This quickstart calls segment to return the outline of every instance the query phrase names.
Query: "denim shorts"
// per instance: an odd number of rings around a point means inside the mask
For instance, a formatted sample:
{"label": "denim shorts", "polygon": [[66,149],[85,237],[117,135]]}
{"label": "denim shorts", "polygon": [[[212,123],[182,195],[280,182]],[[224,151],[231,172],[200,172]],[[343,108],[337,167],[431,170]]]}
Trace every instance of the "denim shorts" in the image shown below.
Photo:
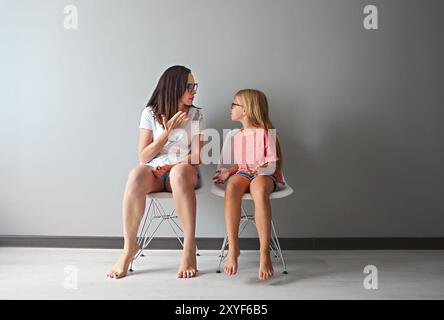
{"label": "denim shorts", "polygon": [[[257,176],[258,176],[257,174],[253,174],[246,171],[240,171],[235,174],[236,175],[246,177],[250,182]],[[268,176],[272,179],[274,185],[273,189],[272,193],[273,192],[277,191],[280,184],[277,180],[275,176],[271,175]]]}
{"label": "denim shorts", "polygon": [[[171,170],[161,176],[162,184],[163,184],[162,191],[163,192],[168,192],[166,188],[167,180],[169,178]],[[202,184],[200,170],[198,166],[192,166],[195,168],[197,175],[197,180],[195,188],[196,189],[200,188]]]}

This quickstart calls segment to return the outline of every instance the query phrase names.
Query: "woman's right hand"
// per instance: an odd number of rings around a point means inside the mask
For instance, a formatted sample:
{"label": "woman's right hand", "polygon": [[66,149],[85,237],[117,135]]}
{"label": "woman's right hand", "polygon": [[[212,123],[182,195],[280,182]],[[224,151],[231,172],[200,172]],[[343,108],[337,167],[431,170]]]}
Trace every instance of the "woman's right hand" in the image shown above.
{"label": "woman's right hand", "polygon": [[188,120],[188,115],[186,112],[182,111],[178,111],[172,118],[167,121],[165,115],[162,115],[163,126],[168,133],[177,128],[185,121]]}
{"label": "woman's right hand", "polygon": [[223,184],[230,176],[230,170],[227,168],[220,168],[216,170],[216,173],[213,178],[213,182],[217,184]]}
{"label": "woman's right hand", "polygon": [[154,168],[153,173],[156,177],[161,178],[166,172],[170,171],[172,167],[169,165],[166,165],[162,166],[158,166]]}

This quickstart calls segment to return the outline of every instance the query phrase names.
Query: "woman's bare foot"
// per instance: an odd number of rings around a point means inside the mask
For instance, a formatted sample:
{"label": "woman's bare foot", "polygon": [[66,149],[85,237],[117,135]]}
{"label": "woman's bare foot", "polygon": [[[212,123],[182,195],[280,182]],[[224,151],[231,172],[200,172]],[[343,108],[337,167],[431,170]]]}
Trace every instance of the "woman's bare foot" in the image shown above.
{"label": "woman's bare foot", "polygon": [[237,273],[238,265],[238,258],[240,254],[240,250],[237,248],[232,248],[234,249],[229,250],[227,255],[227,259],[224,266],[224,272],[228,275],[234,275]]}
{"label": "woman's bare foot", "polygon": [[133,244],[129,249],[125,249],[114,266],[113,265],[112,271],[107,274],[108,277],[117,279],[125,277],[127,274],[129,266],[132,260],[137,253],[139,249],[138,245],[137,244]]}
{"label": "woman's bare foot", "polygon": [[184,249],[182,257],[182,260],[179,269],[177,273],[177,278],[191,278],[196,276],[197,270],[196,252],[196,248],[194,246],[193,249]]}
{"label": "woman's bare foot", "polygon": [[260,256],[259,276],[259,280],[266,280],[273,276],[273,269],[269,251],[266,253],[261,253]]}

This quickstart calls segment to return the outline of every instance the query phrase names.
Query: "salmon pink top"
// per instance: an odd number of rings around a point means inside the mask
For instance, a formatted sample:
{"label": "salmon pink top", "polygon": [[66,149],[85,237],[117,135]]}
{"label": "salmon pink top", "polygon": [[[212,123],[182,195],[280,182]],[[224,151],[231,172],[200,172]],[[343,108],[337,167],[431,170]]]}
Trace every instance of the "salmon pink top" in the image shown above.
{"label": "salmon pink top", "polygon": [[268,130],[260,128],[246,130],[242,129],[234,135],[233,140],[234,156],[234,160],[238,167],[237,172],[244,171],[261,175],[262,174],[274,176],[278,182],[284,185],[285,184],[280,170],[275,170],[274,172],[260,173],[257,170],[259,166],[262,166],[267,163],[269,164],[277,161],[278,160],[276,148],[276,135],[271,134]]}

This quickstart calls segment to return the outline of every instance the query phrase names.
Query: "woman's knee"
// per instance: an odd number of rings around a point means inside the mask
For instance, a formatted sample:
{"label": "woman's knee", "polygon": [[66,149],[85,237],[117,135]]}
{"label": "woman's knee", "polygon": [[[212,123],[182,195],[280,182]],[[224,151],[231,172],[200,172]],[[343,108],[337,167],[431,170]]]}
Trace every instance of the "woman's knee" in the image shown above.
{"label": "woman's knee", "polygon": [[139,165],[130,171],[128,177],[127,186],[127,190],[132,193],[143,193],[147,191],[152,183],[153,182],[151,178],[153,176],[149,168],[145,165]]}
{"label": "woman's knee", "polygon": [[195,169],[192,165],[188,164],[177,164],[171,169],[170,176],[170,183],[173,185],[195,185],[197,178],[197,174]]}

